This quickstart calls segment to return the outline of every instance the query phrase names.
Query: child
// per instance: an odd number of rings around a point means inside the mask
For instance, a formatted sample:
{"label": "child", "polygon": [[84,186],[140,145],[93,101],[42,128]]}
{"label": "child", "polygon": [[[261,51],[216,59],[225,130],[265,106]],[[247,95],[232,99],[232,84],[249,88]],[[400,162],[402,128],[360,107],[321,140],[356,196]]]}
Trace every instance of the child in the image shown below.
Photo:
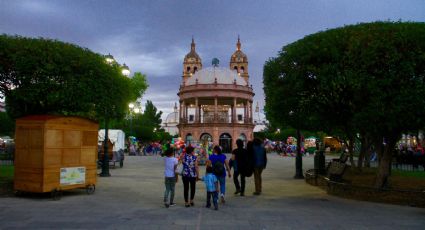
{"label": "child", "polygon": [[[164,204],[166,208],[170,207],[171,206],[175,206],[174,200],[174,196],[175,186],[177,179],[175,172],[178,162],[177,158],[174,157],[173,150],[170,148],[165,151],[165,153],[166,157],[164,159],[165,167],[164,169],[165,183]],[[168,196],[169,198],[169,204],[168,201]]]}
{"label": "child", "polygon": [[211,166],[207,166],[206,169],[206,174],[202,179],[204,182],[206,186],[207,194],[207,201],[206,208],[210,208],[211,206],[211,197],[212,197],[215,210],[218,210],[218,181],[217,177],[213,174],[213,169]]}

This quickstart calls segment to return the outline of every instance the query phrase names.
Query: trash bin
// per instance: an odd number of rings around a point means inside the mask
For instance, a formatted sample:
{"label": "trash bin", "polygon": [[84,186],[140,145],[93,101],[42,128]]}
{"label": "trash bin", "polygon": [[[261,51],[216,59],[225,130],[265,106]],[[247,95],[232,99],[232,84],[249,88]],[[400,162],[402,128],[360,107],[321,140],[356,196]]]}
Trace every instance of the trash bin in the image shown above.
{"label": "trash bin", "polygon": [[14,187],[15,191],[20,192],[33,192],[38,193],[51,192],[53,197],[56,198],[60,195],[60,191],[65,190],[79,188],[85,188],[88,194],[93,193],[95,189],[97,170],[96,164],[97,154],[98,124],[95,122],[87,119],[76,117],[53,116],[47,115],[36,115],[16,119],[15,144],[15,164]]}
{"label": "trash bin", "polygon": [[318,150],[315,152],[314,161],[314,168],[317,174],[318,174],[322,175],[326,173],[325,166],[325,158],[324,151],[322,150]]}

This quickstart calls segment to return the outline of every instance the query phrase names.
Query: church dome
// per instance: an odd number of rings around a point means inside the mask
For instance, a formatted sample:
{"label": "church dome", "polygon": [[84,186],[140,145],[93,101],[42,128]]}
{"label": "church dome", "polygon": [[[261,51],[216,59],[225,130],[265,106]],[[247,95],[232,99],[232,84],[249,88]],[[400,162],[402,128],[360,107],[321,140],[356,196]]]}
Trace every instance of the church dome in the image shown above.
{"label": "church dome", "polygon": [[187,54],[186,54],[185,58],[184,58],[186,62],[189,58],[197,59],[198,62],[198,60],[201,61],[201,60],[200,56],[195,52],[197,51],[192,50]]}
{"label": "church dome", "polygon": [[231,62],[248,62],[247,55],[241,51],[241,44],[239,36],[238,35],[238,40],[236,45],[237,47],[236,51],[232,54],[231,58]]}
{"label": "church dome", "polygon": [[164,123],[169,124],[174,123],[178,123],[179,115],[179,113],[177,112],[173,112],[169,114],[168,114],[166,118]]}
{"label": "church dome", "polygon": [[231,61],[234,62],[248,62],[247,55],[245,54],[240,50],[236,50],[232,55],[231,57]]}
{"label": "church dome", "polygon": [[188,54],[185,55],[184,62],[201,62],[201,58],[200,57],[197,53],[195,49],[195,45],[196,46],[193,38],[192,37],[191,50]]}
{"label": "church dome", "polygon": [[197,72],[191,77],[187,80],[186,85],[205,84],[215,84],[213,83],[222,84],[233,84],[236,82],[237,86],[238,85],[246,86],[247,84],[245,80],[234,71],[231,70],[227,68],[217,67],[208,67]]}

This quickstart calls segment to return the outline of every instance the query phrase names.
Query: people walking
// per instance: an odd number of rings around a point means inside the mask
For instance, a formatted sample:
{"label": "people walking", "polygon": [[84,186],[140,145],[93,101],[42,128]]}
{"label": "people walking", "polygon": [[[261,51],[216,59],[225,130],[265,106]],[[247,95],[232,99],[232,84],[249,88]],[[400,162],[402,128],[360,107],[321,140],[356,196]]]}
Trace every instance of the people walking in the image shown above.
{"label": "people walking", "polygon": [[167,149],[166,153],[165,151],[166,156],[164,159],[164,170],[165,182],[164,203],[165,207],[167,208],[175,205],[174,201],[175,187],[176,182],[177,178],[176,179],[175,171],[177,167],[178,161],[173,155],[173,150],[171,149]]}
{"label": "people walking", "polygon": [[227,155],[222,154],[222,152],[220,146],[215,146],[213,149],[213,154],[209,156],[209,160],[207,165],[211,166],[213,168],[213,172],[214,174],[217,178],[219,182],[220,186],[220,197],[221,203],[225,203],[225,197],[226,189],[225,184],[226,174],[226,170],[229,177],[230,179],[231,175],[228,159],[227,161],[226,156]]}
{"label": "people walking", "polygon": [[267,158],[266,151],[263,145],[261,140],[257,138],[255,138],[253,142],[252,151],[253,151],[254,167],[254,172],[255,190],[254,195],[260,195],[262,191],[262,179],[261,175],[263,170],[266,168],[267,162]]}
{"label": "people walking", "polygon": [[[237,148],[232,151],[232,159],[234,172],[233,175],[233,180],[236,188],[235,195],[240,193],[240,196],[244,196],[245,188],[245,181],[246,173],[249,167],[248,158],[248,153],[246,149],[244,149],[243,142],[240,138],[236,142]],[[239,182],[239,175],[241,180],[239,184]]]}
{"label": "people walking", "polygon": [[207,194],[207,199],[206,208],[210,208],[211,206],[211,199],[212,199],[215,211],[216,210],[218,210],[218,181],[217,177],[213,174],[213,169],[211,166],[207,166],[206,169],[206,174],[202,179],[204,182],[206,186]]}
{"label": "people walking", "polygon": [[[194,206],[194,202],[193,200],[195,195],[196,183],[196,182],[199,178],[198,158],[194,154],[194,149],[190,144],[185,150],[185,154],[181,158],[183,166],[182,180],[183,182],[184,187],[184,191],[185,207],[187,207]],[[189,187],[190,189],[190,201],[189,198]]]}

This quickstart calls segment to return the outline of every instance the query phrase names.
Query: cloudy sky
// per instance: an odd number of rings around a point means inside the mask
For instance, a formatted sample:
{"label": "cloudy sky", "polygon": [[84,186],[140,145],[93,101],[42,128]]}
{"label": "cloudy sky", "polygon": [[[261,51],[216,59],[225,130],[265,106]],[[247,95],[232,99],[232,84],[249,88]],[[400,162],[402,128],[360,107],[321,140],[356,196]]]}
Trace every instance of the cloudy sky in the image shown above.
{"label": "cloudy sky", "polygon": [[0,33],[16,34],[24,36],[52,38],[76,44],[102,54],[111,53],[118,62],[127,64],[133,72],[138,71],[147,75],[150,86],[142,101],[152,100],[155,105],[166,114],[172,111],[173,104],[178,101],[177,93],[181,79],[183,57],[190,49],[191,36],[195,38],[197,52],[202,58],[204,67],[211,66],[212,58],[217,57],[224,68],[228,66],[230,55],[235,51],[237,36],[241,37],[243,51],[248,55],[250,79],[256,94],[254,100],[261,106],[265,103],[262,82],[262,67],[267,59],[276,55],[283,46],[302,38],[306,35],[320,31],[345,25],[382,20],[425,21],[425,0],[419,0],[295,0],[291,1],[287,0],[274,1],[270,0],[209,0],[198,1],[190,0],[70,0],[0,0]]}

